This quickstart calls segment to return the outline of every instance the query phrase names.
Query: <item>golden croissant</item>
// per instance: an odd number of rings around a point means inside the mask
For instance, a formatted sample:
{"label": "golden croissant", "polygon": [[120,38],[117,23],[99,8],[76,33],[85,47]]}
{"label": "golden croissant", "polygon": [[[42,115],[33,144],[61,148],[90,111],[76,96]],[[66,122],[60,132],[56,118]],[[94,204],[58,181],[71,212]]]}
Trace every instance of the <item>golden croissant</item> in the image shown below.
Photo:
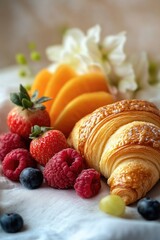
{"label": "golden croissant", "polygon": [[146,101],[132,99],[134,100],[123,100],[99,108],[76,123],[68,139],[69,145],[77,150],[85,159],[89,167],[92,167],[101,173],[104,177],[108,179],[108,183],[110,187],[111,194],[115,194],[121,196],[127,205],[132,203],[145,196],[148,191],[156,184],[160,177],[160,110],[153,104]]}

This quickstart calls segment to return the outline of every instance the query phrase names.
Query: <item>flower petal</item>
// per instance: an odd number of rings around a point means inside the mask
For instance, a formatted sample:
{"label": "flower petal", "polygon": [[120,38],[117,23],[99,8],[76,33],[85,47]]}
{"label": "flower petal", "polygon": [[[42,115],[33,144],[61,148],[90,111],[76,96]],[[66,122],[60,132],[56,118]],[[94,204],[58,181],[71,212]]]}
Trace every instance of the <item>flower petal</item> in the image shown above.
{"label": "flower petal", "polygon": [[76,41],[72,36],[67,36],[67,38],[65,40],[63,47],[63,52],[67,52],[72,54],[72,52],[77,52],[79,46]]}
{"label": "flower petal", "polygon": [[126,56],[124,52],[124,45],[126,41],[126,34],[127,33],[123,32],[117,35],[109,36],[106,37],[103,42],[103,47],[108,53],[108,57],[109,61],[113,64],[119,65],[120,64],[125,60]]}
{"label": "flower petal", "polygon": [[87,39],[87,40],[91,41],[97,44],[99,43],[100,39],[100,35],[101,29],[99,25],[95,25],[94,27],[90,28],[87,32],[87,37],[86,35]]}
{"label": "flower petal", "polygon": [[88,51],[88,55],[94,60],[92,61],[98,62],[100,62],[98,63],[102,62],[102,56],[98,46],[96,43],[89,40],[87,41],[86,42]]}
{"label": "flower petal", "polygon": [[148,68],[149,70],[149,64],[147,54],[144,52],[142,52],[142,53],[134,55],[133,54],[130,58],[130,62],[132,63],[136,78],[137,83],[139,87],[139,88],[143,89],[142,88],[148,87],[149,83],[149,73]]}
{"label": "flower petal", "polygon": [[117,77],[119,77],[118,86],[119,91],[123,93],[127,92],[128,90],[130,91],[134,91],[136,90],[138,86],[135,80],[135,75],[132,65],[129,63],[127,62],[122,65],[114,68],[114,71]]}
{"label": "flower petal", "polygon": [[77,28],[74,28],[67,30],[64,36],[63,42],[64,41],[65,42],[68,37],[71,37],[78,43],[82,42],[81,41],[85,36],[83,32]]}
{"label": "flower petal", "polygon": [[61,46],[59,45],[55,46],[52,46],[47,48],[46,50],[46,54],[49,60],[53,61],[57,61],[61,58],[62,50]]}
{"label": "flower petal", "polygon": [[142,99],[152,102],[159,108],[160,108],[160,93],[159,95],[160,89],[160,83],[157,84],[153,86],[150,86],[149,84],[149,86],[139,90],[139,91],[136,92],[134,97],[138,99]]}

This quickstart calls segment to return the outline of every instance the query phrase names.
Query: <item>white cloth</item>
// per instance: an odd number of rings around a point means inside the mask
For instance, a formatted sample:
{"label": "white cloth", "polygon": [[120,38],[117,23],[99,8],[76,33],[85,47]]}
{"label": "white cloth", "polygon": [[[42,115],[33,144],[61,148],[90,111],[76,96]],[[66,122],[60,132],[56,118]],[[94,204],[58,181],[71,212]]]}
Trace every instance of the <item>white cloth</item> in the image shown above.
{"label": "white cloth", "polygon": [[[102,186],[100,192],[96,197],[89,199],[83,199],[76,195],[75,190],[59,190],[50,188],[44,184],[41,188],[34,190],[25,189],[20,183],[15,183],[10,181],[3,176],[1,168],[0,169],[0,214],[7,212],[15,212],[20,214],[24,220],[24,228],[21,232],[14,234],[9,234],[0,229],[0,238],[4,240],[85,240],[155,240],[159,239],[160,231],[159,221],[147,221],[142,218],[137,211],[136,204],[126,207],[125,215],[121,218],[111,216],[100,211],[98,205],[101,198],[109,194],[109,189],[106,183],[102,181]],[[0,117],[1,121],[0,126],[0,131],[6,131],[7,127],[5,121],[7,113],[12,107],[8,102],[10,90],[16,91],[20,82],[19,78],[17,76],[17,69],[13,68],[0,72],[0,81],[1,85],[0,92]],[[160,196],[159,189],[160,185],[159,183],[146,195],[160,201]]]}

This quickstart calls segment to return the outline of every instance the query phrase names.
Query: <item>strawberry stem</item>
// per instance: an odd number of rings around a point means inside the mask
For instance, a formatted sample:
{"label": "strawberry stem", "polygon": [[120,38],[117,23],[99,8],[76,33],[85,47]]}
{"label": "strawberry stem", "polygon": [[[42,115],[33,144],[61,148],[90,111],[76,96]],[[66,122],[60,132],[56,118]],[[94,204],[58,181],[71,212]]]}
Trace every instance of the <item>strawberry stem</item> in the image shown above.
{"label": "strawberry stem", "polygon": [[31,111],[42,110],[46,109],[45,108],[45,107],[42,103],[46,102],[47,101],[51,100],[51,98],[43,96],[44,97],[38,98],[38,91],[36,90],[30,98],[30,96],[25,88],[20,84],[19,91],[19,93],[11,93],[10,96],[10,100],[15,104],[22,107],[24,109],[22,110],[27,109]]}
{"label": "strawberry stem", "polygon": [[52,127],[48,127],[42,126],[41,127],[37,125],[34,125],[31,129],[31,134],[29,136],[30,139],[34,139],[40,136],[44,133],[48,131],[54,129]]}

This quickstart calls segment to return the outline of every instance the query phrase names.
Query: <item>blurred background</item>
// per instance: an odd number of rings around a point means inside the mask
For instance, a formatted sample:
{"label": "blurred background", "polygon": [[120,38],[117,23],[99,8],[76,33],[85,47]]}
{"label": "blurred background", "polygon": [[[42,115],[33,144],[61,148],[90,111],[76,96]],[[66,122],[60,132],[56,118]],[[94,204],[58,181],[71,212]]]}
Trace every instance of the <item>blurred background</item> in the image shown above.
{"label": "blurred background", "polygon": [[102,35],[111,34],[116,34],[122,31],[127,31],[127,36],[126,51],[132,53],[140,51],[146,51],[150,54],[155,55],[160,55],[160,1],[158,0],[0,0],[0,27],[1,31],[0,36],[0,69],[17,64],[15,63],[15,55],[18,53],[28,54],[28,44],[32,42],[36,43],[36,48],[42,55],[42,64],[48,64],[45,54],[45,50],[47,46],[61,42],[63,33],[66,28],[77,27],[85,31],[96,24],[99,24],[102,28]]}

